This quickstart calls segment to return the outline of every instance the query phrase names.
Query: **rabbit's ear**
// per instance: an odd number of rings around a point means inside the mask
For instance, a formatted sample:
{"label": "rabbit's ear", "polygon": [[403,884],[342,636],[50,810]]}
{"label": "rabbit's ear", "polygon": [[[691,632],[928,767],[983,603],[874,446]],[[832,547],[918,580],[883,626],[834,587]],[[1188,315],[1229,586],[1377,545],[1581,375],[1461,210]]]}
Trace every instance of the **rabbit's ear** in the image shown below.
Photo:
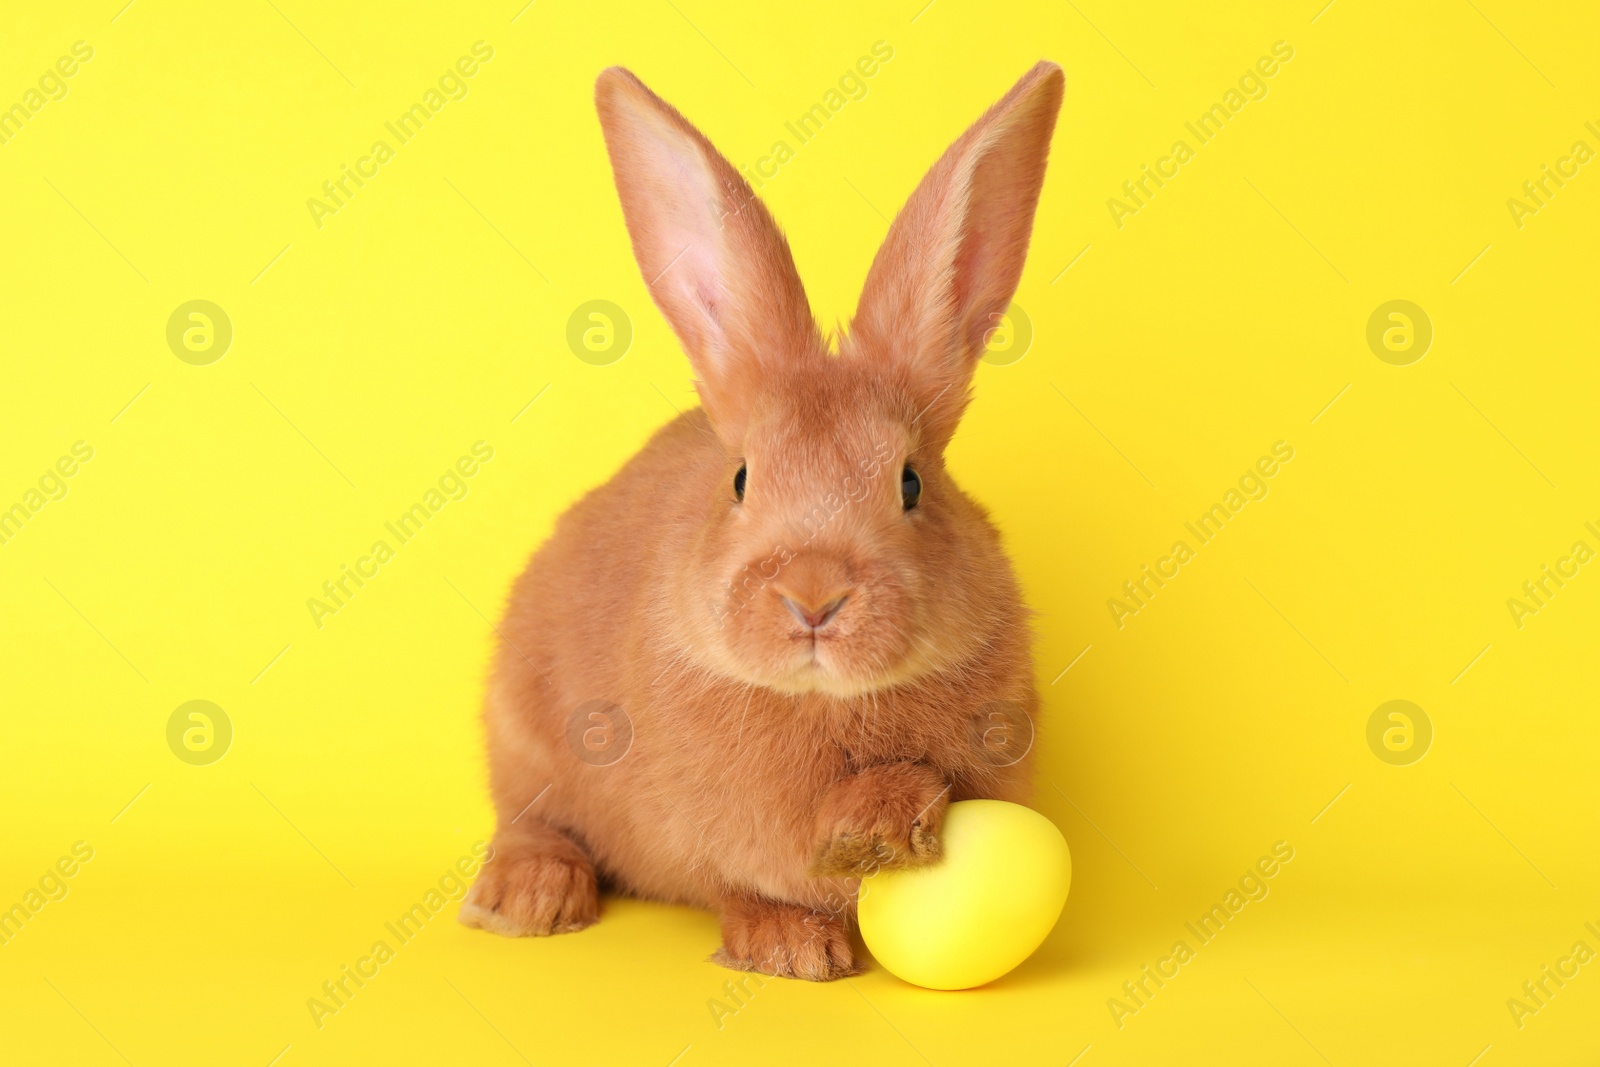
{"label": "rabbit's ear", "polygon": [[596,86],[596,103],[634,254],[653,297],[679,337],[697,373],[702,400],[720,432],[737,440],[748,397],[765,368],[825,351],[784,236],[748,184],[700,132],[628,70],[616,66],[601,73]]}
{"label": "rabbit's ear", "polygon": [[924,436],[943,442],[952,433],[966,403],[968,385],[990,330],[997,326],[1020,280],[1046,167],[1049,144],[1065,88],[1061,67],[1042,60],[958,139],[927,173],[899,214],[872,265],[852,328],[852,349],[891,362],[897,375],[909,381],[921,407]]}

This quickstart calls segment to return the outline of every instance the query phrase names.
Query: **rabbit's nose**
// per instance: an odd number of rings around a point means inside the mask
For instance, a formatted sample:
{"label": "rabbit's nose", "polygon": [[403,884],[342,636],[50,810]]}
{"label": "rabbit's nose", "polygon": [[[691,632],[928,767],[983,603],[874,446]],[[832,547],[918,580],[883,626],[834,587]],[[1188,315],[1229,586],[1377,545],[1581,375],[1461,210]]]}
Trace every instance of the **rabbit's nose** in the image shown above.
{"label": "rabbit's nose", "polygon": [[818,630],[828,625],[838,613],[848,599],[848,593],[819,606],[815,606],[803,604],[787,596],[781,596],[782,603],[794,617],[810,630]]}

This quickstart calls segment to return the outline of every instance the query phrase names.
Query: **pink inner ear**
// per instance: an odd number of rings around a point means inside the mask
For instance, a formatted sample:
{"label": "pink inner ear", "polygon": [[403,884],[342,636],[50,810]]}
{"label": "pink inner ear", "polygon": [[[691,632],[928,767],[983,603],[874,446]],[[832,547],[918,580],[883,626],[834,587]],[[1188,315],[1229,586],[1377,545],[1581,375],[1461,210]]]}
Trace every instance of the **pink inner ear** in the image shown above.
{"label": "pink inner ear", "polygon": [[661,234],[662,246],[668,251],[663,268],[653,286],[659,290],[672,292],[687,315],[691,315],[705,355],[713,360],[726,350],[726,332],[718,314],[727,295],[718,260],[716,238],[690,227],[672,225]]}
{"label": "pink inner ear", "polygon": [[924,414],[919,416],[924,432],[942,443],[952,433],[966,402],[966,389],[988,333],[1006,308],[1021,276],[1064,82],[1059,66],[1041,61],[952,145],[920,182],[895,221],[871,267],[853,325],[852,349],[879,354],[907,382]]}
{"label": "pink inner ear", "polygon": [[1035,204],[1044,169],[1043,153],[1031,158],[1027,147],[1039,136],[1024,123],[1003,130],[973,168],[960,247],[955,263],[955,287],[967,343],[977,350],[982,348],[986,334],[1004,310],[1021,277],[1032,227]]}
{"label": "pink inner ear", "polygon": [[722,277],[724,244],[722,201],[711,175],[691,144],[666,127],[659,138],[646,142],[646,153],[654,157],[646,171],[655,170],[653,203],[658,211],[655,220],[645,219],[650,262],[646,281],[667,300],[678,305],[690,320],[679,325],[695,333],[707,357],[726,350],[725,328],[718,314],[726,299],[726,280]]}
{"label": "pink inner ear", "polygon": [[[716,332],[716,338],[720,348],[725,351],[727,344],[727,336],[720,315],[727,290],[721,285],[719,276],[712,274],[713,267],[708,266],[694,270],[692,276],[696,282],[694,296],[706,314]],[[692,251],[686,254],[686,258],[695,255]]]}
{"label": "pink inner ear", "polygon": [[705,404],[721,434],[737,435],[748,402],[747,387],[759,366],[778,360],[800,358],[822,346],[784,236],[737,170],[677,112],[626,71],[616,67],[601,74],[595,96],[629,233],[646,285],[682,342],[696,371]]}

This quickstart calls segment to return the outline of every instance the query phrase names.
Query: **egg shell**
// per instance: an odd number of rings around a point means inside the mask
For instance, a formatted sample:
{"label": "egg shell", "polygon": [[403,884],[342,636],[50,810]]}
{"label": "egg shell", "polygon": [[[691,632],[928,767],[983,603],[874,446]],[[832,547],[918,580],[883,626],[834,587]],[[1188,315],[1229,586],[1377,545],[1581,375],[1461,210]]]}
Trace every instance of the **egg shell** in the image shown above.
{"label": "egg shell", "polygon": [[857,914],[863,939],[877,962],[900,979],[931,989],[951,990],[975,987],[997,979],[1025,961],[1047,937],[1062,912],[1070,886],[1071,860],[1064,836],[1045,816],[1020,805],[995,800],[968,800],[949,805],[941,830],[942,860],[923,868],[882,871],[862,881]]}

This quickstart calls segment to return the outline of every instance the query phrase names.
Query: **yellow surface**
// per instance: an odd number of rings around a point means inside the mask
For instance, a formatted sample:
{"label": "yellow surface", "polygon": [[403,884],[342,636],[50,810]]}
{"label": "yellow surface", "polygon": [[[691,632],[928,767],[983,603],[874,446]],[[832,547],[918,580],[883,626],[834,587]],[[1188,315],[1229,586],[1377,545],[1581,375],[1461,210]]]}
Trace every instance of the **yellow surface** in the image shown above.
{"label": "yellow surface", "polygon": [[[0,503],[21,502],[63,456],[72,470],[0,549],[4,829],[0,900],[20,903],[61,858],[74,873],[0,951],[0,1061],[97,1064],[618,1063],[1418,1064],[1592,1063],[1600,1014],[1600,964],[1576,962],[1574,942],[1600,950],[1600,722],[1595,713],[1600,566],[1572,547],[1600,548],[1594,297],[1600,173],[1571,147],[1600,148],[1596,16],[1579,4],[1309,2],[1281,5],[869,3],[469,3],[346,11],[337,4],[6,3],[0,99],[19,101],[81,39],[94,53],[0,150],[5,252],[0,268]],[[764,181],[823,321],[846,318],[890,216],[943,147],[1041,55],[1063,63],[1070,83],[1019,302],[1033,328],[1027,353],[983,366],[952,465],[1001,525],[1038,619],[1040,809],[1065,831],[1078,873],[1063,919],[1041,951],[1006,979],[971,993],[928,993],[882,972],[826,986],[773,981],[729,1006],[709,914],[614,901],[593,930],[548,941],[509,942],[455,925],[452,871],[491,830],[475,715],[494,617],[509,580],[561,510],[692,399],[688,368],[632,264],[590,98],[598,69],[627,63]],[[626,309],[633,339],[622,360],[596,367],[567,348],[568,317],[597,298]],[[1170,146],[1282,40],[1294,51],[1223,129],[1176,164]],[[894,52],[781,167],[759,161],[879,40]],[[194,366],[168,348],[168,319],[194,299],[224,308],[233,332],[223,359]],[[194,699],[222,708],[233,734],[223,760],[192,766],[168,748],[168,719]],[[380,165],[370,148],[481,40],[494,50],[416,135]],[[1389,350],[1368,348],[1368,319],[1394,299],[1415,303],[1433,324],[1429,351],[1405,366]],[[437,515],[381,564],[370,553],[392,522],[443,482]],[[375,974],[319,1030],[306,1004],[349,965]],[[318,227],[306,202],[350,165],[375,174]],[[349,565],[376,575],[318,626],[306,604]],[[1194,957],[1140,1005],[1124,991],[1182,941]],[[1131,215],[1106,205],[1147,166],[1178,170]],[[1135,614],[1107,606],[1148,565],[1175,572]],[[385,927],[440,886],[440,911],[403,945]],[[1570,175],[1535,211],[1507,206],[1549,164]],[[1203,545],[1185,528],[1242,482],[1225,528]],[[1508,607],[1548,565],[1570,575],[1533,613]],[[1208,943],[1187,929],[1234,890],[1241,908]],[[1253,900],[1239,886],[1281,840],[1294,850]],[[1537,979],[1555,994],[1518,1020],[1506,1004]]]}
{"label": "yellow surface", "polygon": [[949,806],[941,827],[942,859],[938,864],[910,869],[880,870],[862,883],[858,911],[861,934],[874,959],[896,976],[931,990],[969,989],[997,979],[1023,962],[1045,939],[1059,918],[1070,888],[1071,859],[1062,834],[1045,817],[1025,807],[996,800],[979,799],[958,802]]}

